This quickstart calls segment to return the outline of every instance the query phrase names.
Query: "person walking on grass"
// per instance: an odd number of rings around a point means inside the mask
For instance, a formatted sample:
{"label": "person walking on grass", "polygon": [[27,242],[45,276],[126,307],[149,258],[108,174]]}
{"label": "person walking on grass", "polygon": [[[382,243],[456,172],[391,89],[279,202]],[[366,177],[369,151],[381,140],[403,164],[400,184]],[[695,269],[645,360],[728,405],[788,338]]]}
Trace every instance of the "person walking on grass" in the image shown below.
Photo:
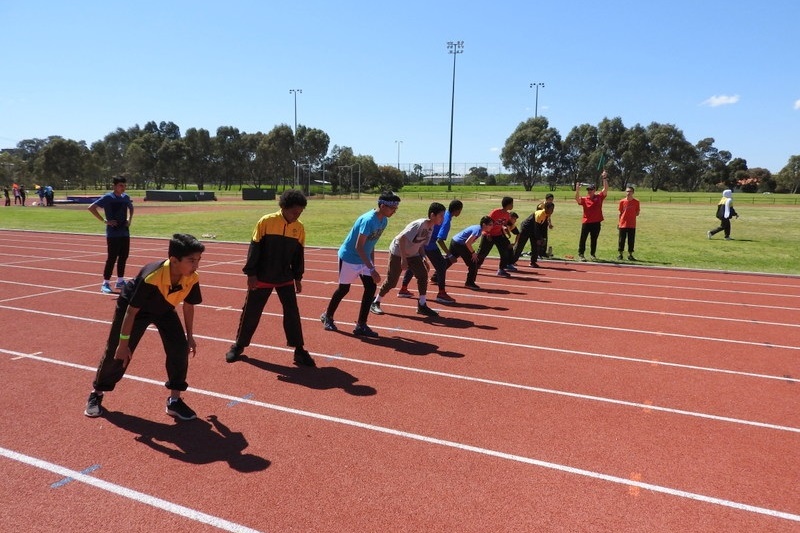
{"label": "person walking on grass", "polygon": [[603,189],[598,193],[596,193],[596,187],[592,184],[587,186],[587,196],[581,198],[580,191],[580,183],[576,182],[575,187],[575,200],[583,209],[583,216],[578,251],[578,256],[581,261],[586,261],[585,254],[587,236],[590,237],[590,256],[593,261],[597,261],[596,252],[598,239],[601,229],[601,224],[603,220],[602,205],[607,193],[608,185],[607,172],[604,170],[601,175],[603,183]]}
{"label": "person walking on grass", "polygon": [[[447,304],[455,303],[455,299],[448,295],[446,291],[446,270],[458,259],[449,252],[446,242],[451,228],[452,219],[459,216],[463,208],[463,203],[459,200],[451,200],[441,225],[434,225],[430,240],[424,247],[425,255],[435,270],[429,281],[438,285],[438,292],[435,300],[440,303]],[[414,274],[411,269],[407,269],[404,274],[398,296],[402,298],[413,298],[413,293],[407,289]]]}
{"label": "person walking on grass", "polygon": [[634,193],[634,187],[628,186],[625,191],[626,197],[621,200],[619,204],[619,218],[618,229],[619,233],[618,246],[618,260],[622,260],[627,238],[628,254],[628,260],[635,261],[634,252],[636,229],[636,222],[640,212],[640,204],[638,200],[633,197]]}
{"label": "person walking on grass", "polygon": [[242,271],[247,277],[247,290],[235,341],[226,354],[226,362],[231,363],[239,360],[245,348],[249,346],[260,321],[265,306],[274,289],[283,307],[283,327],[288,346],[294,347],[294,365],[316,367],[314,360],[305,349],[299,309],[296,295],[302,292],[302,279],[304,271],[304,256],[305,234],[304,225],[298,220],[307,205],[307,199],[300,190],[286,190],[279,198],[279,211],[263,216],[256,224],[248,250],[247,258]]}
{"label": "person walking on grass", "polygon": [[416,278],[419,291],[417,314],[433,317],[438,316],[437,312],[427,306],[426,300],[429,267],[425,258],[424,248],[431,238],[434,226],[442,224],[446,209],[444,205],[438,202],[434,202],[429,205],[427,218],[416,219],[407,225],[392,241],[389,248],[390,253],[387,277],[370,307],[370,312],[379,315],[385,314],[380,306],[381,299],[395,288],[404,269],[411,269]]}
{"label": "person walking on grass", "polygon": [[730,236],[731,230],[731,225],[730,220],[734,217],[738,219],[739,216],[733,206],[732,193],[730,189],[723,190],[722,197],[717,206],[716,217],[720,222],[719,226],[716,228],[707,232],[708,239],[710,239],[717,233],[724,231],[724,240],[733,240]]}
{"label": "person walking on grass", "polygon": [[474,246],[475,241],[481,236],[487,234],[495,222],[488,215],[481,218],[479,224],[470,226],[459,232],[452,238],[449,249],[450,255],[456,258],[461,258],[464,262],[468,269],[465,285],[467,289],[477,290],[481,288],[476,284],[476,279],[479,266],[479,256]]}
{"label": "person walking on grass", "polygon": [[[174,234],[169,242],[168,259],[146,264],[134,279],[123,287],[117,302],[104,354],[99,364],[93,383],[93,389],[88,398],[84,413],[88,417],[99,417],[103,412],[102,402],[106,392],[113,391],[126,372],[138,344],[148,327],[152,324],[157,327],[166,355],[167,380],[164,386],[171,391],[166,406],[166,414],[182,420],[196,419],[196,413],[184,403],[180,394],[189,387],[186,381],[190,353],[196,356],[196,343],[193,337],[195,306],[201,303],[202,299],[197,271],[205,246],[190,234]],[[183,303],[183,326],[175,308]]]}
{"label": "person walking on grass", "polygon": [[[129,229],[134,215],[134,207],[131,199],[126,193],[126,177],[113,177],[113,190],[103,195],[88,207],[91,214],[105,225],[107,248],[107,256],[103,272],[102,292],[108,294],[113,292],[109,282],[115,265],[117,269],[117,279],[115,287],[119,291],[125,284],[124,276],[126,265],[130,250],[130,233]],[[100,209],[104,211],[100,214]]]}
{"label": "person walking on grass", "polygon": [[364,287],[359,313],[353,335],[374,338],[379,335],[368,327],[367,322],[371,304],[377,289],[377,284],[381,282],[381,277],[375,268],[374,251],[375,246],[388,224],[388,220],[398,209],[400,198],[390,190],[381,194],[378,200],[378,207],[360,216],[355,222],[338,251],[339,265],[339,285],[330,300],[326,311],[319,317],[326,331],[338,331],[334,321],[334,315],[340,303],[349,292],[352,283],[360,279]]}

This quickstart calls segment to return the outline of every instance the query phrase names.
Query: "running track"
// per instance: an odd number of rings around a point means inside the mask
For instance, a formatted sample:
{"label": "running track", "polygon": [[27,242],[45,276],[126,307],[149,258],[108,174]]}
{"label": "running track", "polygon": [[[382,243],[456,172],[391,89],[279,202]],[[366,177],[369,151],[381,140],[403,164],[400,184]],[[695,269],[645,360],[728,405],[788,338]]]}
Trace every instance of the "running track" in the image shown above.
{"label": "running track", "polygon": [[[273,294],[246,361],[226,365],[223,356],[232,340],[244,295],[244,245],[209,241],[200,267],[204,301],[196,313],[197,356],[190,363],[188,401],[201,418],[178,424],[164,413],[163,352],[156,332],[146,334],[122,383],[104,399],[105,417],[86,419],[83,410],[116,298],[98,292],[106,241],[102,236],[0,231],[0,523],[3,531],[421,531],[798,532],[800,522],[800,278],[549,261],[505,280],[486,267],[477,278],[482,292],[463,290],[464,270],[460,263],[449,272],[448,292],[459,301],[455,306],[430,305],[441,311],[441,319],[424,319],[414,313],[414,301],[388,296],[382,305],[387,314],[369,321],[382,338],[369,342],[350,335],[361,291],[356,285],[335,316],[340,332],[324,332],[318,319],[336,285],[336,253],[329,249],[307,249],[304,290],[300,297],[307,346],[320,368],[295,369],[282,332],[278,299]],[[128,274],[165,255],[166,239],[133,239]]]}

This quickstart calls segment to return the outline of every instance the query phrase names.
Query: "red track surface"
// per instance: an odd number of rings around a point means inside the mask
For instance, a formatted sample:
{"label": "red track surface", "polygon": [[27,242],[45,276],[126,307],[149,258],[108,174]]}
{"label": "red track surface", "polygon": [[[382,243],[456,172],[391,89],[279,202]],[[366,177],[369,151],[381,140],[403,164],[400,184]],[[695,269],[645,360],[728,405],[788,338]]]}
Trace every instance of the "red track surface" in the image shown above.
{"label": "red track surface", "polygon": [[[644,268],[606,264],[546,262],[536,271],[524,267],[511,279],[496,278],[488,267],[479,276],[480,293],[462,289],[465,273],[461,263],[448,273],[448,291],[459,304],[441,307],[441,319],[424,319],[414,313],[415,301],[388,296],[382,305],[387,314],[369,321],[382,338],[368,342],[350,335],[362,289],[356,284],[336,314],[340,332],[324,332],[318,319],[336,285],[335,250],[308,249],[301,305],[307,346],[320,368],[296,369],[282,331],[279,300],[273,296],[245,361],[226,365],[223,355],[232,341],[244,295],[244,245],[210,241],[200,267],[204,301],[196,316],[197,355],[191,362],[186,400],[201,419],[178,424],[164,413],[164,355],[156,332],[146,334],[122,383],[105,397],[106,416],[89,420],[82,413],[113,311],[114,297],[98,292],[105,244],[104,237],[0,231],[0,522],[3,531],[353,531],[800,531],[800,278]],[[128,274],[165,255],[166,241],[134,238]]]}

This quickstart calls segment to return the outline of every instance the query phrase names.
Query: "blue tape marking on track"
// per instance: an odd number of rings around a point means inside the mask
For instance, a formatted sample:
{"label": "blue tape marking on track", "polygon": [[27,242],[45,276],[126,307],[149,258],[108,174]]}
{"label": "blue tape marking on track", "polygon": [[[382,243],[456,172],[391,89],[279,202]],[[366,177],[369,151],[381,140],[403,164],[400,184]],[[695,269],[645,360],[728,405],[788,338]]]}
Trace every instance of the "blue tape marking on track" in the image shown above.
{"label": "blue tape marking on track", "polygon": [[[232,401],[227,404],[227,407],[232,407],[242,402],[238,401]],[[250,393],[242,397],[244,399],[250,399],[254,397],[254,393]]]}
{"label": "blue tape marking on track", "polygon": [[[51,484],[51,488],[58,488],[71,482],[75,480],[73,479],[75,478],[67,477],[59,481]],[[100,464],[95,464],[79,472],[82,474],[88,474],[100,468]]]}

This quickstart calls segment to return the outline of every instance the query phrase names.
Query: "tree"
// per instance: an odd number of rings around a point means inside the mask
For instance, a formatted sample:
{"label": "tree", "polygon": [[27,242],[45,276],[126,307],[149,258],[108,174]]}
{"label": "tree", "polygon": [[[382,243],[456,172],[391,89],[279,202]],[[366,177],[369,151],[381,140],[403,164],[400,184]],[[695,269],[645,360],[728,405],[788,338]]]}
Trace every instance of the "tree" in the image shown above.
{"label": "tree", "polygon": [[379,166],[378,169],[379,176],[378,185],[381,189],[397,191],[401,190],[404,184],[404,173],[402,172],[394,166],[388,165],[383,166]]}
{"label": "tree", "polygon": [[[306,165],[309,175],[313,167],[319,167],[329,148],[330,138],[324,131],[300,125],[298,125],[293,148],[294,160],[300,165]],[[310,190],[305,192],[309,194]]]}
{"label": "tree", "polygon": [[708,191],[715,190],[717,184],[728,182],[728,172],[727,164],[731,161],[731,156],[730,152],[719,150],[713,146],[714,138],[705,138],[695,145],[699,164],[699,168],[696,178],[690,182],[688,190],[693,191],[697,190],[701,188]]}
{"label": "tree", "polygon": [[485,183],[488,178],[488,168],[480,166],[482,167],[471,167],[465,177],[464,176],[465,184],[473,184],[478,185],[482,183]]}
{"label": "tree", "polygon": [[597,151],[599,143],[598,139],[599,135],[598,128],[589,124],[585,124],[575,127],[571,130],[561,145],[559,160],[560,175],[564,176],[570,184],[580,181],[588,180],[593,181],[596,171],[596,162],[592,163],[592,157]]}
{"label": "tree", "polygon": [[212,178],[216,164],[214,157],[213,143],[208,130],[203,129],[189,128],[186,132],[184,137],[185,155],[185,162],[184,169],[187,179],[193,181],[197,186],[199,190],[203,190],[206,182]]}
{"label": "tree", "polygon": [[651,149],[651,158],[649,162],[649,175],[651,182],[651,190],[655,192],[660,189],[668,189],[681,180],[681,174],[689,171],[691,166],[696,161],[696,154],[693,146],[686,141],[682,131],[670,124],[662,124],[653,122],[646,128],[647,136]]}
{"label": "tree", "polygon": [[215,152],[215,156],[219,164],[219,186],[229,190],[234,183],[241,186],[246,165],[244,140],[242,134],[237,128],[230,126],[221,126],[217,130],[214,140]]}
{"label": "tree", "polygon": [[277,189],[280,183],[293,183],[293,177],[294,165],[292,159],[292,148],[294,141],[294,135],[291,128],[286,123],[275,127],[263,137],[257,148],[257,157],[263,163],[267,181],[273,188]]}
{"label": "tree", "polygon": [[792,155],[786,164],[778,173],[776,181],[776,191],[783,192],[789,192],[793,194],[800,192],[800,155]]}
{"label": "tree", "polygon": [[541,175],[543,169],[553,167],[558,163],[559,153],[560,136],[557,130],[549,127],[546,117],[540,116],[528,120],[520,124],[508,139],[501,153],[501,161],[505,167],[513,170],[521,181],[526,191],[530,191],[536,181]]}
{"label": "tree", "polygon": [[65,189],[71,184],[79,184],[84,168],[89,159],[89,152],[84,143],[59,138],[55,138],[43,148],[37,158],[40,162],[41,172],[40,176],[46,177],[50,184]]}

